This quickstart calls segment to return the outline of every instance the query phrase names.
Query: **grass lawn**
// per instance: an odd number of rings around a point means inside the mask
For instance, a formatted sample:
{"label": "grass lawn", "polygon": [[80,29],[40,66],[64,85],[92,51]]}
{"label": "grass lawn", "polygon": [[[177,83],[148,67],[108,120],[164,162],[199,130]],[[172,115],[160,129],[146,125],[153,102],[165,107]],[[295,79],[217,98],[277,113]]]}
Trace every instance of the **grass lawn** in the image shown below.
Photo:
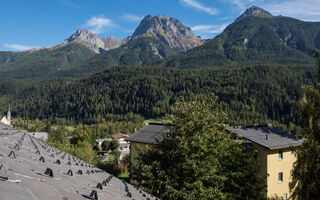
{"label": "grass lawn", "polygon": [[[67,131],[70,131],[71,132],[75,130],[75,127],[73,126],[63,126],[63,127],[67,129]],[[58,126],[56,125],[51,127],[55,129],[62,126]]]}
{"label": "grass lawn", "polygon": [[121,173],[117,175],[118,178],[123,180],[129,183],[130,179],[129,178],[129,174],[127,173]]}
{"label": "grass lawn", "polygon": [[102,160],[104,162],[113,162],[115,160],[115,156],[114,155],[109,153],[110,154],[108,154],[106,159]]}
{"label": "grass lawn", "polygon": [[172,120],[166,119],[149,119],[144,121],[146,122],[144,123],[155,123],[168,124],[172,123]]}

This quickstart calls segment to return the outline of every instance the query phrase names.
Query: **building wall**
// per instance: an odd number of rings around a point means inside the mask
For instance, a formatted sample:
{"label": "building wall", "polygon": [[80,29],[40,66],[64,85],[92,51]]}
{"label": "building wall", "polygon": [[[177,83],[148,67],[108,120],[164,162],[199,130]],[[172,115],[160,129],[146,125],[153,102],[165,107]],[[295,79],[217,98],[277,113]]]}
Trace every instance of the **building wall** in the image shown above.
{"label": "building wall", "polygon": [[[283,156],[282,160],[279,159],[279,150],[269,150],[259,145],[253,144],[253,149],[257,150],[257,158],[260,165],[260,175],[266,177],[267,189],[266,197],[272,197],[276,195],[282,198],[285,193],[289,199],[290,193],[289,184],[291,180],[291,172],[293,168],[293,164],[296,159],[293,153],[292,154],[292,149],[281,149]],[[283,172],[283,181],[281,182],[278,181],[278,173]]]}
{"label": "building wall", "polygon": [[[260,170],[259,171],[259,175],[262,177],[267,177],[267,160],[268,150],[263,147],[259,145],[253,143],[252,145],[253,149],[257,151],[257,158],[259,165]],[[267,184],[267,179],[265,179],[265,184]],[[265,195],[266,199],[267,197],[267,192]]]}
{"label": "building wall", "polygon": [[137,158],[139,154],[139,152],[142,152],[147,150],[153,147],[153,145],[151,144],[139,143],[135,142],[131,142],[130,145],[130,157],[131,165],[134,166],[137,164]]}
{"label": "building wall", "polygon": [[[296,160],[296,158],[293,153],[291,149],[282,149],[283,154],[283,158],[281,161],[278,156],[279,150],[268,151],[268,156],[267,160],[268,168],[268,197],[274,196],[276,193],[279,197],[283,197],[284,194],[287,194],[287,198],[291,197],[290,193],[289,184],[291,180],[291,172],[293,168],[293,165]],[[283,181],[281,182],[278,181],[278,173],[279,173],[282,172],[283,174]]]}

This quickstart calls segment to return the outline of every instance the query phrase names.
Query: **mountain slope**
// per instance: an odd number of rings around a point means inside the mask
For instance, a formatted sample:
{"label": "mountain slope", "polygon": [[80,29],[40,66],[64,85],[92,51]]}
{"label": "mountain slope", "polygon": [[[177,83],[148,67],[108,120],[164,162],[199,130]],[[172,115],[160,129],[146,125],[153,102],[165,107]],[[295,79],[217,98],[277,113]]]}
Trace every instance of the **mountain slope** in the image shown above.
{"label": "mountain slope", "polygon": [[99,72],[104,70],[109,67],[123,65],[132,66],[149,65],[154,63],[159,62],[164,58],[174,55],[176,55],[182,51],[177,48],[171,48],[167,45],[161,41],[152,37],[142,37],[131,40],[127,43],[117,48],[104,52],[93,57],[89,59],[81,65],[75,67],[67,71],[60,73],[62,75],[73,76],[77,76],[82,74],[93,73]]}
{"label": "mountain slope", "polygon": [[305,22],[293,18],[278,16],[273,16],[266,11],[255,7],[255,12],[250,8],[233,23],[228,26],[220,35],[207,42],[202,46],[195,48],[186,54],[169,59],[165,61],[165,66],[176,67],[189,67],[220,66],[234,64],[255,64],[259,63],[280,64],[290,65],[291,64],[303,64],[314,63],[309,54],[313,48],[320,49],[320,23],[316,22]]}
{"label": "mountain slope", "polygon": [[87,47],[79,43],[73,43],[68,45],[57,48],[44,48],[39,50],[33,51],[28,51],[15,53],[9,52],[0,52],[1,63],[0,66],[0,79],[14,79],[37,78],[42,78],[51,76],[56,73],[60,71],[66,70],[73,67],[73,66],[78,65],[96,54],[96,53],[91,50]]}
{"label": "mountain slope", "polygon": [[13,81],[1,84],[0,91],[0,111],[4,112],[10,103],[13,115],[23,117],[27,114],[29,118],[51,119],[58,118],[71,119],[78,122],[87,123],[99,123],[103,119],[107,118],[109,114],[125,114],[129,113],[140,114],[147,118],[155,118],[170,114],[170,106],[182,96],[188,99],[214,92],[219,98],[218,106],[228,114],[229,123],[238,124],[268,123],[268,119],[287,124],[294,123],[299,123],[299,110],[296,106],[302,94],[301,84],[314,85],[317,79],[316,67],[303,67],[267,66],[266,65],[253,67],[215,68],[196,70],[189,70],[173,69],[162,67],[125,67],[109,68],[105,71],[80,80],[73,81],[65,80],[49,80],[38,83],[34,82],[29,83]]}
{"label": "mountain slope", "polygon": [[81,76],[88,73],[93,73],[101,71],[108,67],[119,65],[141,65],[159,62],[163,59],[202,44],[204,42],[198,37],[196,37],[190,28],[185,26],[182,22],[177,19],[166,16],[153,16],[147,15],[141,22],[135,31],[133,35],[122,40],[117,39],[113,37],[101,38],[95,34],[87,30],[79,29],[62,43],[51,47],[30,50],[23,52],[0,52],[0,79],[22,79],[39,77],[44,78],[68,75],[77,76]]}

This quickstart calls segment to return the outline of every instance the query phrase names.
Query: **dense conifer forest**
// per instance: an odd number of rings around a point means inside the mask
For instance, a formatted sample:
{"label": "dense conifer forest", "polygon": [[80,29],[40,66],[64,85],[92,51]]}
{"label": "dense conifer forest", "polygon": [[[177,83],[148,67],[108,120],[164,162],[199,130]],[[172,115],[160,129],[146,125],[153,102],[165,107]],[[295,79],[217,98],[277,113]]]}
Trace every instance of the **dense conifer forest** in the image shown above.
{"label": "dense conifer forest", "polygon": [[316,85],[316,67],[302,67],[270,66],[257,66],[201,69],[193,70],[186,70],[157,67],[115,67],[81,80],[55,79],[40,81],[14,81],[4,82],[0,88],[2,113],[4,113],[7,105],[11,105],[14,117],[33,119],[48,119],[54,122],[63,120],[73,123],[83,123],[87,124],[100,123],[113,120],[118,121],[133,121],[138,115],[147,118],[157,118],[164,117],[169,114],[171,105],[181,96],[185,97],[187,100],[195,96],[208,94],[213,91],[218,97],[218,103],[221,109],[228,114],[230,124],[237,124],[268,123],[273,122],[290,125],[290,123],[299,124],[299,110],[296,103],[302,96],[301,85]]}

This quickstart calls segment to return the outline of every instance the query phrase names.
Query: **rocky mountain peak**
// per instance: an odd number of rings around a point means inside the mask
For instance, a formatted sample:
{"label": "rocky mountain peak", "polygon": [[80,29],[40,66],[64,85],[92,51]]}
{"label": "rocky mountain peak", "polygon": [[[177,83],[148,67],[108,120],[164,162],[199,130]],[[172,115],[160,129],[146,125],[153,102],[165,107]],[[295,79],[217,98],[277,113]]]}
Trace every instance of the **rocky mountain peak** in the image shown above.
{"label": "rocky mountain peak", "polygon": [[184,51],[195,47],[204,43],[201,38],[195,36],[193,32],[189,27],[185,26],[182,22],[175,18],[172,18],[166,15],[160,16],[161,15],[155,16],[147,15],[140,23],[133,34],[132,39],[140,37],[153,37],[162,41],[168,45],[173,48],[177,47]]}
{"label": "rocky mountain peak", "polygon": [[64,41],[63,46],[67,45],[73,42],[77,42],[82,44],[88,47],[97,53],[118,47],[126,42],[126,40],[121,40],[116,38],[112,36],[109,37],[104,39],[99,37],[95,34],[87,30],[81,29],[79,29],[67,39]]}
{"label": "rocky mountain peak", "polygon": [[267,11],[261,8],[254,6],[249,7],[251,8],[246,9],[246,10],[237,20],[237,21],[242,19],[248,16],[252,16],[265,17],[273,17],[273,15]]}

